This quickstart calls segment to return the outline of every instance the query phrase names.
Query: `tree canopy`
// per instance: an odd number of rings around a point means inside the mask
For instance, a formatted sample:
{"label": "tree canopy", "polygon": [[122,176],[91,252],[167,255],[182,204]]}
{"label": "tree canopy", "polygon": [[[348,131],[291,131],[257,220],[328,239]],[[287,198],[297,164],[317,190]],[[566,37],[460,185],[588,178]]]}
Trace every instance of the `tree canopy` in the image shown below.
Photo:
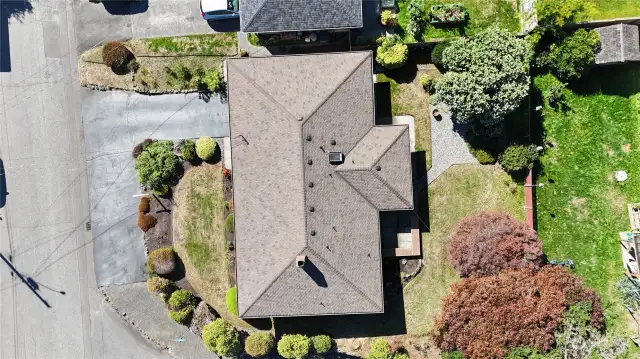
{"label": "tree canopy", "polygon": [[594,63],[600,44],[600,39],[597,31],[583,29],[579,29],[575,32],[558,43],[554,43],[550,46],[549,50],[541,55],[538,60],[539,65],[546,66],[550,68],[560,79],[567,80],[580,78],[589,65]]}
{"label": "tree canopy", "polygon": [[535,0],[536,13],[539,25],[545,27],[561,27],[568,23],[572,23],[585,21],[591,18],[597,9],[593,0]]}
{"label": "tree canopy", "polygon": [[589,302],[591,306],[590,323],[594,328],[603,328],[604,322],[600,300],[593,290],[583,287],[581,279],[561,267],[545,267],[537,271],[528,268],[508,270],[497,276],[466,278],[452,286],[452,292],[445,298],[441,317],[437,320],[434,338],[439,348],[447,352],[458,350],[470,359],[504,358],[512,348],[529,347],[544,352],[550,350],[555,343],[554,332],[559,326],[567,307],[578,302]]}
{"label": "tree canopy", "polygon": [[442,102],[450,107],[455,120],[464,123],[478,120],[489,125],[500,121],[506,115],[516,109],[528,93],[530,79],[528,73],[530,62],[533,52],[529,43],[522,39],[517,38],[507,31],[494,26],[482,31],[472,38],[462,38],[452,41],[443,52],[443,64],[449,71],[443,75],[436,86],[436,101]]}

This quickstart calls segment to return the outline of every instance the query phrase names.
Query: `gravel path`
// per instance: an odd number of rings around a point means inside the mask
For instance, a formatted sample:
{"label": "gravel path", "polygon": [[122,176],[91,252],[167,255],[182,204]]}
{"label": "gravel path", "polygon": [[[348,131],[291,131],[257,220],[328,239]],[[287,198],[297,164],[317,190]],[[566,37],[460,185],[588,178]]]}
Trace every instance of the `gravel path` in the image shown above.
{"label": "gravel path", "polygon": [[[441,174],[451,166],[456,164],[479,163],[470,152],[464,140],[461,135],[465,134],[467,130],[467,126],[456,124],[455,129],[449,111],[443,111],[441,106],[437,106],[442,114],[442,118],[439,122],[431,115],[431,141],[432,165],[427,174],[429,184],[439,177]],[[430,114],[435,107],[430,106]]]}

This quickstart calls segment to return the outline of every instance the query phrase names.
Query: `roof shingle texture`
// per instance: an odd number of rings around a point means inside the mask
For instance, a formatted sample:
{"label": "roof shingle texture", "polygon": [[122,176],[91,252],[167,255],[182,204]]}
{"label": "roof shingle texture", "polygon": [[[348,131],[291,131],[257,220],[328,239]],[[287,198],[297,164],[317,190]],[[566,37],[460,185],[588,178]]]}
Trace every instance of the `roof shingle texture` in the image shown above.
{"label": "roof shingle texture", "polygon": [[331,29],[348,28],[357,28],[363,26],[362,11],[362,0],[316,0],[312,1],[304,0],[240,0],[240,24],[243,32],[274,32]]}
{"label": "roof shingle texture", "polygon": [[[383,312],[379,213],[380,209],[412,209],[410,148],[407,126],[374,126],[371,52],[351,53],[240,59],[230,59],[228,69],[230,119],[233,165],[236,256],[239,313],[241,317],[287,316]],[[329,152],[343,152],[346,158],[366,157],[370,168],[351,169],[329,164]],[[358,189],[343,176],[367,171],[374,176],[371,182],[358,184]],[[308,263],[302,269],[295,266],[295,257],[306,254]]]}
{"label": "roof shingle texture", "polygon": [[618,24],[594,29],[599,33],[601,48],[596,57],[596,64],[617,63],[629,61],[640,61],[640,40],[639,29],[637,25]]}

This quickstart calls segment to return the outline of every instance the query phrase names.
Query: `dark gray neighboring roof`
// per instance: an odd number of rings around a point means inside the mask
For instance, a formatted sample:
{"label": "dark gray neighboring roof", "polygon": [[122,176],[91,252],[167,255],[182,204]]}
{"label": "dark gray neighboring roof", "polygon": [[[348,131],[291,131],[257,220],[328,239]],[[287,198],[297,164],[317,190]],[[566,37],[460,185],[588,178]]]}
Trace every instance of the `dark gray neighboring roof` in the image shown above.
{"label": "dark gray neighboring roof", "polygon": [[362,11],[362,0],[240,0],[240,23],[242,32],[274,32],[331,29],[350,28],[358,28],[363,26]]}
{"label": "dark gray neighboring roof", "polygon": [[[228,81],[233,172],[237,286],[240,318],[383,312],[383,305],[379,211],[383,209],[412,209],[411,164],[408,126],[374,126],[374,111],[372,73],[372,56],[370,52],[255,58],[228,59]],[[337,166],[329,163],[329,151],[345,154],[345,164]],[[347,178],[352,174],[369,173],[372,180],[365,182]],[[296,267],[295,260],[298,255],[306,255],[308,263],[303,269]],[[363,162],[358,168],[347,166],[351,159]]]}
{"label": "dark gray neighboring roof", "polygon": [[629,61],[640,61],[640,43],[639,30],[637,25],[619,24],[594,29],[600,36],[601,49],[597,55],[596,60],[596,64],[619,63]]}

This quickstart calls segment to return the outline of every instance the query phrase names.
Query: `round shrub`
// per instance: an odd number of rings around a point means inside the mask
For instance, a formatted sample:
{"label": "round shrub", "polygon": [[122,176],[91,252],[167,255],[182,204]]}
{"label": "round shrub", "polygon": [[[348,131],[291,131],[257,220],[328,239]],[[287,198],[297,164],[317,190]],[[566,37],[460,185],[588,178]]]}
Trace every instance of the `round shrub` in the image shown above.
{"label": "round shrub", "polygon": [[382,25],[389,27],[394,27],[397,23],[397,18],[395,14],[389,10],[383,10],[380,15],[381,17],[381,21]]}
{"label": "round shrub", "polygon": [[372,344],[369,352],[366,357],[366,359],[393,359],[393,354],[391,350],[388,342],[384,339],[378,338]]}
{"label": "round shrub", "polygon": [[189,318],[193,312],[196,307],[197,302],[197,298],[192,294],[188,291],[184,289],[179,289],[174,292],[170,295],[168,302],[169,315],[172,319],[178,323],[182,324],[186,324]]}
{"label": "round shrub", "polygon": [[530,169],[535,161],[538,159],[538,153],[533,145],[526,146],[524,145],[512,145],[506,149],[499,157],[499,162],[505,171],[510,172],[517,172],[526,169]]}
{"label": "round shrub", "polygon": [[102,53],[103,63],[107,66],[114,68],[121,68],[125,66],[132,55],[125,45],[118,41],[112,41],[105,44],[102,49]]}
{"label": "round shrub", "polygon": [[173,152],[173,145],[171,141],[155,141],[145,146],[141,154],[137,157],[135,165],[137,172],[138,182],[143,185],[155,190],[165,188],[161,185],[166,185],[176,171],[179,164],[178,158]]}
{"label": "round shrub", "polygon": [[392,36],[382,36],[377,41],[378,47],[376,53],[376,61],[382,66],[388,69],[395,69],[403,66],[406,62],[408,58],[408,47],[401,42],[400,38],[396,35]]}
{"label": "round shrub", "polygon": [[287,359],[300,359],[305,357],[309,353],[311,345],[309,338],[307,336],[298,334],[285,334],[278,342],[277,347],[278,353],[283,357]]}
{"label": "round shrub", "polygon": [[170,295],[173,285],[171,281],[165,278],[160,277],[156,276],[151,276],[147,281],[147,288],[150,293],[157,295]]}
{"label": "round shrub", "polygon": [[145,233],[152,228],[157,224],[157,220],[154,216],[150,215],[146,215],[142,212],[139,212],[138,215],[137,223],[139,228]]}
{"label": "round shrub", "polygon": [[226,219],[225,222],[225,227],[228,232],[233,233],[234,233],[234,218],[233,214],[229,214]]}
{"label": "round shrub", "polygon": [[147,262],[148,264],[148,269],[150,273],[156,273],[161,275],[165,275],[170,273],[174,270],[176,265],[175,254],[171,247],[167,247],[163,248],[160,248],[153,251],[149,254]]}
{"label": "round shrub", "polygon": [[449,46],[450,42],[448,41],[443,41],[439,43],[433,48],[433,49],[431,53],[431,59],[432,63],[438,67],[444,67],[443,60],[443,53],[445,49]]}
{"label": "round shrub", "polygon": [[478,276],[495,275],[506,269],[523,268],[529,268],[538,269],[542,264],[542,245],[535,231],[527,227],[525,223],[516,220],[506,213],[492,212],[485,212],[463,218],[457,225],[451,235],[448,246],[448,257],[453,267],[464,277],[474,275]]}
{"label": "round shrub", "polygon": [[237,287],[233,286],[235,287],[232,287],[227,290],[225,299],[226,301],[226,306],[229,312],[236,316],[238,315],[237,300]]}
{"label": "round shrub", "polygon": [[310,338],[312,346],[314,350],[317,354],[324,354],[328,352],[332,349],[333,345],[332,339],[327,335],[317,335]]}
{"label": "round shrub", "polygon": [[182,157],[185,161],[192,162],[196,157],[195,142],[191,140],[185,140],[182,144],[181,149],[181,153]]}
{"label": "round shrub", "polygon": [[213,156],[216,150],[217,144],[213,138],[206,136],[204,137],[200,137],[196,142],[196,153],[199,158],[205,161],[210,160]]}
{"label": "round shrub", "polygon": [[253,357],[261,357],[266,356],[270,353],[274,346],[274,339],[271,333],[265,332],[252,332],[247,338],[245,342],[245,349],[246,353]]}
{"label": "round shrub", "polygon": [[142,197],[139,204],[138,208],[138,212],[146,214],[147,213],[150,211],[150,198],[146,197]]}
{"label": "round shrub", "polygon": [[142,152],[146,146],[153,142],[153,140],[148,138],[144,140],[136,145],[133,150],[132,153],[133,158],[136,159]]}
{"label": "round shrub", "polygon": [[185,325],[188,323],[193,311],[192,309],[183,309],[179,310],[169,310],[168,312],[168,316],[177,323],[180,324]]}
{"label": "round shrub", "polygon": [[492,154],[482,149],[472,149],[471,151],[472,153],[478,161],[479,163],[484,164],[493,164],[496,162],[497,158]]}
{"label": "round shrub", "polygon": [[419,81],[424,90],[425,90],[430,93],[433,93],[435,90],[436,80],[433,76],[426,74],[424,74],[420,76]]}
{"label": "round shrub", "polygon": [[235,328],[221,318],[219,318],[214,321],[204,326],[202,330],[202,337],[205,347],[210,351],[215,353],[220,356],[228,357],[232,357],[238,354],[242,348],[241,345],[239,333],[235,329]]}

